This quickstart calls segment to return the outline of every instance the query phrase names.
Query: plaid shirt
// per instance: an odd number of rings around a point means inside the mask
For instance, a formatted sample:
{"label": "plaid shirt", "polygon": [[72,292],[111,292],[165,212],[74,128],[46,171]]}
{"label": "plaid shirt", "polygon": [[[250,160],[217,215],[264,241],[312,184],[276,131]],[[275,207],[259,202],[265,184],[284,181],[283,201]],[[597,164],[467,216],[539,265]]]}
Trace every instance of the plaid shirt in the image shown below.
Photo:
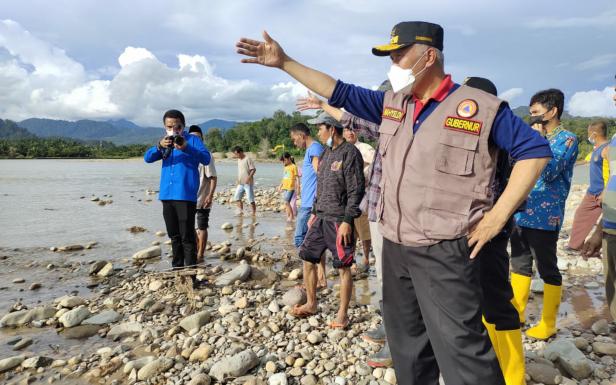
{"label": "plaid shirt", "polygon": [[[369,222],[377,222],[377,205],[380,194],[380,188],[379,186],[382,175],[382,161],[380,153],[377,147],[374,160],[371,168],[369,180],[365,195],[360,204],[360,208],[364,213],[367,210]],[[378,142],[379,136],[378,130],[380,125],[344,112],[340,122],[343,127],[348,127],[357,134],[369,140],[373,140]]]}

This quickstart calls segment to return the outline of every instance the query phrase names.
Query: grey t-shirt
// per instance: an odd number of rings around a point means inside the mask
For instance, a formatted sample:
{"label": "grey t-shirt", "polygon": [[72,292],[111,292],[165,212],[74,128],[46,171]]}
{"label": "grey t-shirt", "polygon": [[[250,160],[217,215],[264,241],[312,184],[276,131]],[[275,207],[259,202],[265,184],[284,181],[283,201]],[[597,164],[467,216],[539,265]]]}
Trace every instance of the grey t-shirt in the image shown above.
{"label": "grey t-shirt", "polygon": [[214,158],[212,156],[210,163],[207,165],[199,164],[199,172],[200,184],[197,196],[197,204],[196,208],[199,209],[210,208],[212,205],[206,207],[204,203],[205,199],[210,193],[212,186],[212,178],[217,177]]}
{"label": "grey t-shirt", "polygon": [[253,184],[254,180],[250,178],[249,170],[256,170],[254,163],[252,159],[245,155],[243,159],[238,159],[238,184]]}

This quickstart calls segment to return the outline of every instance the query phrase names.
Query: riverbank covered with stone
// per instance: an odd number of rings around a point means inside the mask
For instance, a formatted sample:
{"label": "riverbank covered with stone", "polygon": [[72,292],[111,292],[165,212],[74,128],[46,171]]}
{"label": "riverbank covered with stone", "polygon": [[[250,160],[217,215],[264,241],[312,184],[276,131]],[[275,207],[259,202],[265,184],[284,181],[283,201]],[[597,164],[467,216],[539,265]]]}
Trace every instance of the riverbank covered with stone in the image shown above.
{"label": "riverbank covered with stone", "polygon": [[[176,272],[163,269],[153,261],[167,260],[170,250],[161,231],[149,249],[129,251],[132,256],[119,261],[93,260],[86,264],[67,261],[51,263],[36,261],[36,255],[26,262],[32,271],[42,270],[51,275],[61,270],[66,294],[52,298],[41,287],[39,300],[18,301],[0,313],[2,355],[0,359],[0,383],[115,384],[301,384],[396,385],[394,369],[372,369],[365,364],[367,357],[381,348],[361,340],[361,334],[381,322],[374,306],[357,300],[357,292],[350,305],[351,326],[345,330],[331,329],[328,324],[338,307],[338,287],[335,275],[330,276],[330,287],[318,293],[320,311],[312,317],[299,319],[287,314],[292,305],[305,301],[305,294],[298,286],[301,282],[300,264],[294,250],[276,237],[258,237],[240,242],[231,235],[226,239],[212,240],[205,262],[192,270]],[[566,384],[607,385],[616,382],[616,329],[607,317],[603,295],[600,259],[585,261],[565,249],[573,213],[585,190],[585,186],[574,186],[568,203],[567,216],[559,242],[559,265],[564,276],[564,296],[560,314],[558,336],[546,342],[524,340],[527,359],[527,377],[529,384]],[[281,233],[285,226],[275,190],[258,191],[262,216],[280,215]],[[537,305],[541,303],[542,282],[535,280],[527,320],[531,324],[538,320]],[[231,214],[224,226],[258,228],[259,221],[236,223]],[[209,284],[195,291],[187,275],[194,273]],[[69,292],[72,285],[88,285],[91,289],[88,295]],[[55,254],[79,253],[96,243],[77,249],[57,247]],[[230,191],[224,191],[217,195],[218,204],[229,205]],[[32,283],[24,270],[23,283],[15,283],[6,290]],[[368,279],[371,293],[376,291],[373,268]],[[356,289],[366,277],[357,276]],[[16,258],[8,254],[6,264]]]}

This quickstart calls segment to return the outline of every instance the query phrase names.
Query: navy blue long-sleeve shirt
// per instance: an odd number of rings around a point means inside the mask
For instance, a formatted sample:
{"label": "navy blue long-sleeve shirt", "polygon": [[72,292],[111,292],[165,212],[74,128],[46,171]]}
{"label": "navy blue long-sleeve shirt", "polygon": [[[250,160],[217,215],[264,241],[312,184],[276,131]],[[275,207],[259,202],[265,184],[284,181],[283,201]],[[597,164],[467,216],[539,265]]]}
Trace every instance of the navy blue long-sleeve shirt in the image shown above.
{"label": "navy blue long-sleeve shirt", "polygon": [[[548,141],[530,127],[519,117],[515,116],[507,104],[503,103],[500,107],[495,118],[490,135],[490,140],[499,148],[508,152],[514,161],[527,159],[553,157]],[[350,84],[338,80],[333,93],[328,103],[334,107],[343,108],[350,113],[359,117],[377,124],[381,123],[385,92],[375,91]],[[438,106],[440,102],[431,98],[418,116],[413,128],[416,132],[423,122]],[[455,91],[459,86],[455,83],[448,93]]]}

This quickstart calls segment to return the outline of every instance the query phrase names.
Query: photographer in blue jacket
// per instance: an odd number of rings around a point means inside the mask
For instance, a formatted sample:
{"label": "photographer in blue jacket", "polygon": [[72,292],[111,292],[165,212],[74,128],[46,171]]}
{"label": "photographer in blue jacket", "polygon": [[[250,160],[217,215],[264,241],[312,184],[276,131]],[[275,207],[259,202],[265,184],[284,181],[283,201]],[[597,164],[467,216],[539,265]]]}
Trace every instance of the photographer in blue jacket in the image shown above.
{"label": "photographer in blue jacket", "polygon": [[199,164],[207,165],[210,163],[211,155],[200,139],[184,131],[185,125],[185,117],[179,110],[168,110],[163,117],[163,121],[166,131],[166,136],[160,140],[158,144],[148,149],[144,156],[145,163],[151,163],[162,160],[159,197],[163,205],[163,216],[165,221],[167,232],[171,240],[173,254],[172,267],[177,268],[196,265],[195,219],[197,196],[199,185],[199,175],[198,168]]}

